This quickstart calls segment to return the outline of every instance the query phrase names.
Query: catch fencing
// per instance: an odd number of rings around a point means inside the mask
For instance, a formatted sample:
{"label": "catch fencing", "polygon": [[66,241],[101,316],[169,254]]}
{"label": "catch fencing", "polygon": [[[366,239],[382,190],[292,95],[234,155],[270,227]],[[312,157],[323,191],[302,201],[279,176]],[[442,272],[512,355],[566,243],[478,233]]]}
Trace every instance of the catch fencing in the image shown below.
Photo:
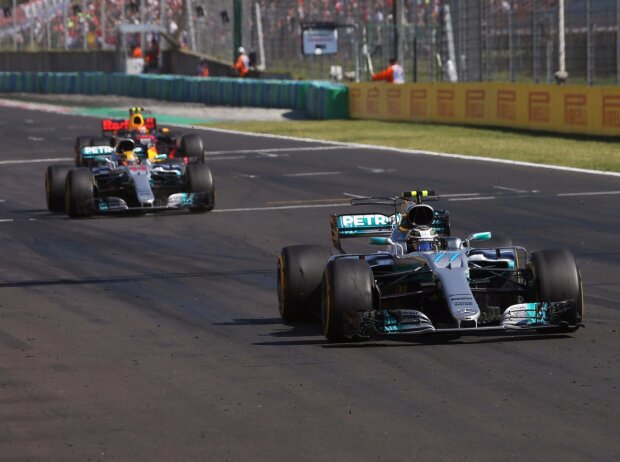
{"label": "catch fencing", "polygon": [[[117,25],[128,22],[161,25],[185,48],[231,64],[237,47],[242,45],[252,53],[253,62],[259,69],[290,74],[296,78],[320,79],[339,78],[366,81],[370,79],[369,62],[377,70],[386,66],[390,57],[398,57],[405,69],[407,82],[473,81],[553,83],[559,71],[567,71],[569,84],[620,84],[620,0],[228,0],[36,0],[19,6],[14,14],[7,16],[6,8],[0,14],[0,47],[7,49],[111,49],[117,45]],[[315,22],[331,22],[337,26],[338,50],[337,54],[303,55],[301,44],[301,25]],[[128,41],[130,47],[148,48],[152,37],[141,33]]]}

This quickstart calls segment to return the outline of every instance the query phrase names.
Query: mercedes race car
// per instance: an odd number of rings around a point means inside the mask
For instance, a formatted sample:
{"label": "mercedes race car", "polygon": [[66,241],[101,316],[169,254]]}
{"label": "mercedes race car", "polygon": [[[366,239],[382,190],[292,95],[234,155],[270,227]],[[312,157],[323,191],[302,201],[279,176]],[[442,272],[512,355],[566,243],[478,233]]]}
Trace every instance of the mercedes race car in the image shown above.
{"label": "mercedes race car", "polygon": [[105,144],[81,147],[75,168],[62,165],[50,165],[47,169],[45,179],[46,198],[48,209],[53,212],[65,212],[71,217],[87,217],[97,214],[132,212],[151,212],[186,208],[191,211],[204,212],[212,210],[215,204],[215,188],[211,170],[205,162],[197,162],[189,163],[182,157],[169,158],[166,154],[159,154],[152,152],[128,138],[119,141],[115,148]]}
{"label": "mercedes race car", "polygon": [[186,163],[204,162],[205,158],[204,146],[200,137],[194,134],[181,134],[171,131],[168,127],[158,128],[156,119],[152,117],[145,117],[145,110],[140,107],[129,108],[129,119],[116,119],[106,118],[101,121],[101,135],[77,136],[74,148],[76,166],[83,166],[81,157],[82,147],[91,147],[104,145],[115,146],[122,140],[128,138],[155,155],[165,156],[169,159],[176,158],[182,158]]}
{"label": "mercedes race car", "polygon": [[[331,215],[332,242],[337,254],[328,247],[305,245],[285,247],[278,258],[278,295],[280,316],[285,321],[296,321],[316,317],[321,319],[324,336],[331,341],[360,340],[397,334],[442,334],[463,335],[572,332],[582,326],[584,306],[581,276],[574,256],[567,250],[540,250],[528,255],[525,248],[513,245],[510,239],[485,232],[472,234],[464,239],[451,236],[448,212],[434,209],[425,202],[439,197],[431,191],[412,191],[395,198],[365,198],[352,200],[352,205],[391,206],[393,214],[374,213]],[[340,240],[362,236],[383,249],[372,253],[345,253]]]}

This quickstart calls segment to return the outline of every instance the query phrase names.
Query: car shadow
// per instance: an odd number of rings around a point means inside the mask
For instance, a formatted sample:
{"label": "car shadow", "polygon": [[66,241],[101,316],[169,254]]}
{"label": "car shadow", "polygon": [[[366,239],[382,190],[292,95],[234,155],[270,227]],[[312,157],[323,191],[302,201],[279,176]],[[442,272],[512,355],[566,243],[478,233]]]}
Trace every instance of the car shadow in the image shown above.
{"label": "car shadow", "polygon": [[221,323],[217,325],[271,325],[280,327],[265,335],[273,338],[274,340],[254,342],[253,345],[264,346],[292,346],[317,345],[327,349],[376,348],[391,348],[458,345],[459,346],[510,343],[526,341],[547,341],[569,339],[573,336],[564,332],[540,334],[508,334],[482,335],[478,336],[472,335],[463,336],[456,334],[429,334],[422,336],[409,334],[393,335],[365,340],[357,340],[333,343],[323,337],[320,326],[315,323],[285,323],[278,318],[243,319],[225,323]]}

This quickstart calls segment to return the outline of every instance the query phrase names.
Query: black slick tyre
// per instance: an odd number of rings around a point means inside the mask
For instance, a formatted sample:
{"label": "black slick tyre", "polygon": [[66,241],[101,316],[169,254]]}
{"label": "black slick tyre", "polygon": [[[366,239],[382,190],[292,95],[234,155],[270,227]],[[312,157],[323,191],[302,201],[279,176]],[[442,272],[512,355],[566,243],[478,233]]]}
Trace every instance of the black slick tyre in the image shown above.
{"label": "black slick tyre", "polygon": [[75,161],[75,167],[82,167],[83,165],[82,153],[81,152],[83,147],[90,146],[91,144],[92,136],[78,136],[75,143],[74,147]]}
{"label": "black slick tyre", "polygon": [[52,212],[65,212],[65,187],[67,175],[71,167],[63,165],[52,165],[47,168],[45,176],[45,183],[46,201],[48,209]]}
{"label": "black slick tyre", "polygon": [[195,195],[197,203],[193,206],[189,208],[191,212],[205,212],[213,210],[215,203],[215,188],[212,173],[210,167],[204,163],[188,164],[186,170],[186,186],[187,192]]}
{"label": "black slick tyre", "polygon": [[551,249],[531,252],[530,267],[534,276],[534,288],[536,300],[546,302],[570,300],[574,300],[576,304],[576,312],[571,317],[570,313],[565,320],[572,325],[582,322],[585,310],[581,275],[574,256],[568,249]]}
{"label": "black slick tyre", "polygon": [[180,137],[178,148],[182,157],[187,157],[190,163],[204,163],[205,161],[204,144],[202,139],[199,135],[193,134],[187,134]]}
{"label": "black slick tyre", "polygon": [[352,333],[347,331],[345,324],[345,317],[351,319],[358,311],[371,310],[373,306],[372,288],[374,283],[371,269],[365,261],[356,259],[336,259],[329,262],[324,273],[322,287],[322,326],[324,335],[330,342],[339,342],[349,339]]}
{"label": "black slick tyre", "polygon": [[65,209],[69,216],[73,218],[89,217],[95,214],[94,182],[94,176],[88,168],[82,167],[69,170],[67,175],[65,195]]}
{"label": "black slick tyre", "polygon": [[319,316],[321,309],[321,284],[324,270],[332,254],[331,249],[327,247],[306,245],[297,245],[283,248],[278,258],[278,294],[279,312],[281,319],[287,322],[292,322],[309,320],[313,314]]}

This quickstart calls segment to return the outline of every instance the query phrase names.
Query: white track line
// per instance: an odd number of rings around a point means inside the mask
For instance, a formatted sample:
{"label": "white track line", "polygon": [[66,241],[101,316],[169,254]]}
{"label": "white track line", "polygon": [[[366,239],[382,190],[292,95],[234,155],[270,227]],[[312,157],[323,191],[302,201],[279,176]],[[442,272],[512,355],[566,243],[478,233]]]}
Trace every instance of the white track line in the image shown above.
{"label": "white track line", "polygon": [[[420,155],[450,158],[472,161],[486,162],[543,169],[547,169],[568,172],[586,174],[620,177],[620,172],[611,172],[551,165],[484,157],[468,156],[460,154],[421,150],[411,150],[400,148],[388,147],[332,141],[319,140],[279,135],[244,132],[232,130],[209,127],[178,124],[168,124],[180,127],[200,130],[234,134],[238,135],[296,141],[321,144],[331,144],[332,147],[339,146],[351,148],[383,151],[387,151],[407,155]],[[297,151],[300,149],[291,149],[291,151]]]}
{"label": "white track line", "polygon": [[38,159],[8,160],[0,161],[0,165],[7,165],[28,164],[35,163],[54,162],[58,162],[73,161],[73,158],[48,158],[44,159]]}
{"label": "white track line", "polygon": [[350,203],[346,202],[341,203],[321,204],[295,205],[285,206],[258,207],[256,207],[225,209],[215,209],[211,212],[214,213],[218,212],[221,213],[239,212],[260,211],[267,211],[280,210],[293,209],[316,208],[339,207],[350,207]]}
{"label": "white track line", "polygon": [[450,201],[467,201],[486,200],[494,200],[498,198],[494,196],[480,196],[478,197],[468,197],[452,198],[447,200]]}
{"label": "white track line", "polygon": [[609,195],[615,195],[620,194],[620,191],[602,191],[600,192],[594,192],[572,193],[561,193],[555,194],[559,197],[585,196]]}
{"label": "white track line", "polygon": [[335,175],[339,175],[343,173],[341,172],[335,171],[331,172],[327,171],[329,172],[315,172],[299,173],[295,173],[285,174],[282,176],[287,177],[303,177],[314,176]]}
{"label": "white track line", "polygon": [[341,149],[353,149],[353,147],[338,145],[333,146],[309,147],[270,148],[256,149],[231,150],[207,151],[207,156],[215,155],[216,156],[232,154],[260,154],[283,153],[298,152],[319,151],[323,151]]}
{"label": "white track line", "polygon": [[514,188],[499,186],[493,186],[494,189],[504,190],[506,191],[518,193],[526,193],[529,191]]}
{"label": "white track line", "polygon": [[[459,154],[422,150],[411,150],[399,148],[377,146],[353,143],[320,140],[279,135],[255,133],[186,124],[168,123],[166,125],[203,131],[208,131],[247,136],[285,140],[300,141],[310,143],[327,145],[326,150],[333,149],[338,146],[348,148],[377,150],[393,152],[408,155],[421,155],[450,158],[472,161],[496,163],[510,165],[585,174],[620,177],[620,172],[611,172],[552,165],[540,164],[528,162],[482,157],[468,156]],[[70,112],[72,108],[35,103],[26,103],[0,99],[0,106],[10,106],[26,109],[60,113]],[[314,150],[310,148],[291,148],[285,150],[297,152],[306,149]]]}

